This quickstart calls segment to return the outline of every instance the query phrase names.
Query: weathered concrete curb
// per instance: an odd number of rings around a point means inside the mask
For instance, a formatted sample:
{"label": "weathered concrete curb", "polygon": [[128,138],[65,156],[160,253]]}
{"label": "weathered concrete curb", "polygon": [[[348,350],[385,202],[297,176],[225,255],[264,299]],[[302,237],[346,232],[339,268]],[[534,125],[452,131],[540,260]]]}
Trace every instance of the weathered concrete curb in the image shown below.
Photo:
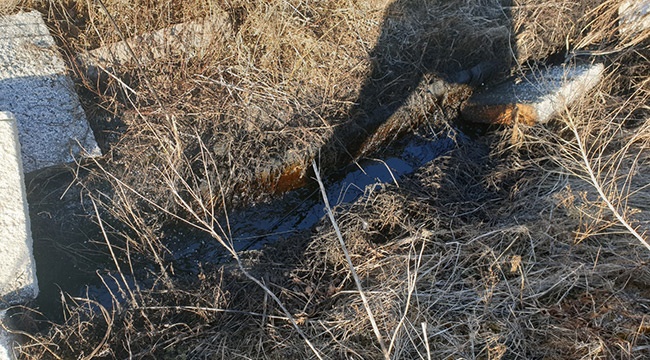
{"label": "weathered concrete curb", "polygon": [[649,28],[650,28],[650,1],[646,0],[627,0],[622,2],[618,9],[619,19],[619,32],[624,36],[634,36]]}
{"label": "weathered concrete curb", "polygon": [[[380,115],[361,116],[342,126],[329,143],[320,147],[314,146],[301,153],[291,152],[285,154],[284,158],[259,175],[251,184],[246,184],[250,192],[251,185],[259,187],[262,193],[280,194],[308,185],[313,177],[311,162],[317,159],[322,172],[336,172],[356,160],[371,154],[379,149],[389,141],[397,138],[439,116],[444,116],[443,109],[456,112],[460,104],[470,96],[472,87],[462,84],[452,84],[440,79],[434,79],[431,84],[422,81],[416,90],[411,93],[405,103],[385,118]],[[389,110],[377,108],[378,113]]]}
{"label": "weathered concrete curb", "polygon": [[462,107],[461,114],[464,120],[477,123],[499,124],[510,125],[516,122],[531,125],[538,123],[545,123],[560,111],[584,95],[600,81],[604,68],[603,64],[595,64],[570,67],[557,66],[530,74],[519,82],[511,81],[490,89],[486,89],[473,95]]}
{"label": "weathered concrete curb", "polygon": [[16,121],[10,113],[0,112],[0,260],[0,308],[35,298],[38,293],[38,288],[34,258],[32,252],[32,240],[29,216],[20,151]]}
{"label": "weathered concrete curb", "polygon": [[25,173],[45,167],[73,161],[75,157],[100,155],[100,151],[89,127],[72,82],[68,76],[65,64],[57,50],[54,41],[40,15],[36,10],[31,12],[0,17],[0,109],[12,112],[17,120],[20,140],[23,152],[22,157]]}
{"label": "weathered concrete curb", "polygon": [[0,360],[13,360],[14,358],[12,354],[11,345],[12,340],[13,340],[11,335],[5,331],[2,325],[5,320],[6,314],[6,310],[0,310]]}
{"label": "weathered concrete curb", "polygon": [[177,24],[170,27],[149,33],[140,35],[86,52],[78,55],[77,60],[86,71],[87,75],[91,77],[97,77],[103,71],[110,71],[114,68],[127,64],[136,64],[133,54],[137,59],[137,63],[143,67],[157,60],[167,57],[172,54],[182,54],[186,59],[191,58],[205,52],[217,37],[227,37],[232,36],[233,32],[227,15],[224,11],[211,19],[199,22],[192,22]]}

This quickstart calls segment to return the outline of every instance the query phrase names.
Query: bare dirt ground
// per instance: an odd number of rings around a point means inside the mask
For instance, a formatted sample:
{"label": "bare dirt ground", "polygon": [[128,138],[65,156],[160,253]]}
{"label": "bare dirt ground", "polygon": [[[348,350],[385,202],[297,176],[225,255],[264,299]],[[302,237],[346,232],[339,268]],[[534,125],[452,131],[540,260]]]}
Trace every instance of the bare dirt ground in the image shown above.
{"label": "bare dirt ground", "polygon": [[[65,302],[60,320],[43,315],[41,307],[14,309],[15,328],[25,341],[15,348],[21,358],[314,359],[641,359],[650,357],[650,248],[647,241],[648,215],[650,53],[648,32],[620,33],[617,11],[620,1],[433,1],[418,0],[236,1],[69,1],[19,1],[2,11],[41,10],[69,64],[85,109],[105,154],[100,160],[80,163],[67,174],[46,174],[29,182],[31,211],[45,227],[84,234],[89,245],[81,248],[51,239],[67,232],[35,231],[35,240],[65,253],[86,273],[102,275],[109,299],[62,294]],[[284,192],[301,187],[319,190],[311,164],[316,159],[325,181],[348,164],[393,153],[403,137],[435,138],[444,134],[457,140],[454,148],[394,183],[366,187],[364,196],[351,203],[332,203],[333,222],[326,216],[313,228],[288,234],[257,251],[236,251],[224,213],[259,203],[282,202]],[[459,105],[474,91],[530,69],[560,62],[590,62],[605,62],[607,74],[599,87],[547,125],[480,128],[458,119]],[[121,63],[99,77],[89,75],[77,60],[80,53],[178,23],[208,19],[221,31],[204,51],[192,57],[172,51],[152,63]],[[222,247],[225,261],[184,264],[167,242],[172,228],[185,245],[207,240]],[[39,191],[49,183],[56,191]]]}

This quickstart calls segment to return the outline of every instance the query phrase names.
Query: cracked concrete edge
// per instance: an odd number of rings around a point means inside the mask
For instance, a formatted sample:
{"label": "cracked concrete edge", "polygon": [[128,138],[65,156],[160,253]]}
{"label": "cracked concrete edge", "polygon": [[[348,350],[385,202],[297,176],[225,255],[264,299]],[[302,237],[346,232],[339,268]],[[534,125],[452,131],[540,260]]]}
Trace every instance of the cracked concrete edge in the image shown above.
{"label": "cracked concrete edge", "polygon": [[20,151],[16,121],[12,114],[7,112],[0,112],[0,260],[0,308],[2,308],[30,300],[36,297],[39,291],[36,275],[36,269],[32,249],[33,244]]}
{"label": "cracked concrete edge", "polygon": [[99,156],[101,152],[90,129],[73,84],[67,73],[67,68],[46,25],[38,11],[30,11],[8,16],[0,17],[0,64],[0,109],[12,112],[18,121],[19,135],[23,151],[22,158],[25,173],[43,168],[73,161],[78,157]]}
{"label": "cracked concrete edge", "polygon": [[94,78],[98,76],[103,72],[112,72],[113,68],[128,64],[146,66],[171,54],[181,54],[188,59],[204,53],[217,40],[225,41],[233,37],[234,33],[226,12],[222,11],[217,13],[210,18],[196,21],[176,24],[159,30],[131,37],[125,40],[106,45],[77,55],[77,60],[88,76]]}
{"label": "cracked concrete edge", "polygon": [[561,84],[557,91],[551,93],[544,97],[542,101],[536,104],[535,109],[538,117],[537,122],[542,123],[546,123],[555,115],[585,95],[601,81],[604,69],[604,65],[600,63],[585,66],[565,69],[556,75]]}

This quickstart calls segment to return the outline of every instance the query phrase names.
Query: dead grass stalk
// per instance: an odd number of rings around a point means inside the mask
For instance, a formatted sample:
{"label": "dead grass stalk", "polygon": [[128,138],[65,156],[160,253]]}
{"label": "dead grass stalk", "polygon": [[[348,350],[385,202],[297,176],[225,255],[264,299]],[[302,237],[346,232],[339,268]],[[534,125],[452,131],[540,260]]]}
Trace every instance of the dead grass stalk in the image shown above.
{"label": "dead grass stalk", "polygon": [[[340,244],[343,253],[347,262],[351,276],[354,280],[356,286],[363,303],[363,306],[369,319],[378,342],[385,359],[391,359],[390,352],[391,349],[386,347],[384,339],[378,327],[367,298],[364,292],[362,284],[356,271],[348,250],[330,206],[325,187],[321,179],[320,174],[315,161],[312,164],[316,178],[320,188],[322,198],[324,202],[328,217],[333,226]],[[391,348],[394,342],[391,339]]]}
{"label": "dead grass stalk", "polygon": [[[502,1],[346,0],[310,1],[259,1],[237,0],[166,2],[104,0],[100,1],[25,1],[21,6],[42,8],[69,59],[95,48],[183,22],[205,19],[220,20],[220,34],[206,51],[193,57],[172,52],[149,64],[122,64],[101,69],[109,74],[96,80],[81,70],[77,75],[89,117],[106,129],[107,156],[83,166],[78,179],[91,196],[92,210],[115,270],[102,277],[114,309],[76,297],[67,297],[65,324],[51,324],[46,333],[31,335],[22,351],[25,358],[225,358],[414,359],[647,358],[650,350],[648,244],[650,123],[647,33],[634,38],[621,35],[615,12],[619,1],[606,0],[582,17],[579,10],[597,1],[514,1],[506,8]],[[464,138],[458,147],[392,184],[373,184],[352,204],[329,204],[319,170],[314,166],[329,217],[309,231],[295,233],[259,251],[236,251],[229,215],[234,207],[270,200],[269,187],[278,186],[285,163],[309,164],[334,133],[348,125],[364,84],[373,83],[373,69],[423,71],[435,79],[472,67],[485,60],[518,65],[572,50],[574,61],[586,54],[602,54],[609,75],[602,86],[547,126],[494,129],[481,136]],[[454,111],[458,101],[443,96],[434,101],[408,102],[396,114],[399,124],[427,142]],[[221,263],[191,263],[188,270],[172,251],[173,233],[185,243],[215,242],[229,258]],[[384,90],[412,91],[413,98],[432,99],[426,85],[403,89],[398,75]],[[412,118],[426,119],[415,127]],[[140,48],[129,49],[136,59]],[[381,144],[390,148],[395,138]]]}

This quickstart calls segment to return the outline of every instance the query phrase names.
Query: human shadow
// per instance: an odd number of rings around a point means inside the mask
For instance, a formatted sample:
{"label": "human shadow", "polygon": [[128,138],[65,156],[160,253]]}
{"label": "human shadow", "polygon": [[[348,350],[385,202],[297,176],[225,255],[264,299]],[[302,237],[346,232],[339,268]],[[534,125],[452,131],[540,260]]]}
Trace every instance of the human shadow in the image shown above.
{"label": "human shadow", "polygon": [[[315,159],[328,188],[328,196],[335,196],[348,188],[364,189],[370,182],[378,178],[372,164],[364,163],[363,158],[373,156],[392,140],[419,126],[442,127],[459,115],[460,104],[476,88],[508,77],[516,52],[512,39],[511,0],[490,0],[478,2],[458,1],[395,0],[386,6],[379,36],[368,56],[372,64],[353,104],[339,119],[332,119],[332,123],[339,124],[323,146],[306,151],[310,153],[299,166],[289,160],[290,168],[300,168],[302,175],[276,181],[271,192],[282,195],[267,203],[249,207],[231,216],[231,224],[241,223],[242,232],[234,228],[233,237],[254,239],[255,246],[259,246],[259,242],[273,242],[276,237],[264,235],[270,232],[285,234],[309,228],[323,216],[311,161]],[[431,156],[416,163],[408,163],[407,170],[395,168],[403,159],[384,159],[380,167],[389,182],[410,174],[431,160]],[[425,143],[433,157],[438,156],[454,147],[454,140],[446,138]],[[362,190],[355,197],[347,196],[339,197],[338,201],[353,202],[362,194]],[[423,112],[434,115],[417,119]],[[251,248],[244,240],[240,249]],[[359,181],[352,180],[359,169]],[[285,179],[289,184],[281,184]]]}
{"label": "human shadow", "polygon": [[[451,120],[458,113],[462,99],[474,89],[508,75],[516,53],[511,42],[512,20],[509,10],[512,1],[489,1],[479,2],[449,1],[396,0],[386,7],[380,35],[369,55],[372,65],[355,101],[328,140],[320,149],[317,160],[321,173],[329,177],[328,196],[332,204],[338,203],[334,197],[345,186],[364,189],[366,184],[341,184],[330,175],[363,157],[369,156],[385,143],[368,144],[386,124],[392,122],[409,122],[408,126],[417,126],[418,122],[408,118],[414,113],[409,107],[413,97],[425,98],[425,111],[437,112],[445,118],[432,116],[431,119]],[[255,235],[252,222],[260,223],[260,214],[269,214],[264,210],[243,217],[255,220],[246,223],[247,237],[266,238],[268,246],[262,252],[260,261],[250,272],[280,287],[295,287],[294,279],[284,278],[276,274],[288,274],[302,266],[311,243],[317,239],[319,232],[317,224],[325,224],[322,201],[317,193],[301,187],[298,191],[309,193],[313,208],[306,206],[291,210],[294,215],[286,215],[284,224],[274,224],[272,228],[284,241],[264,235],[264,230]],[[468,147],[472,156],[455,156],[454,159],[469,159],[464,168],[480,167],[486,159],[486,146]],[[293,192],[266,206],[270,209],[280,208],[279,204],[286,204],[287,196],[294,196]],[[302,309],[305,313],[318,312],[318,303],[309,303]],[[309,165],[305,177],[313,177],[314,173]],[[357,198],[344,198],[347,203],[355,202]],[[477,193],[469,190],[465,196],[470,197]],[[310,226],[302,228],[301,224],[309,222]],[[340,172],[339,177],[345,176],[348,172]],[[418,169],[412,168],[406,177]],[[453,97],[455,91],[463,96]],[[452,177],[444,177],[449,181],[453,181]]]}
{"label": "human shadow", "polygon": [[[432,112],[441,112],[436,118],[448,120],[457,117],[461,102],[468,97],[472,90],[488,82],[508,76],[516,50],[512,38],[511,0],[498,0],[479,2],[453,1],[395,0],[386,7],[380,35],[369,55],[372,65],[354,103],[328,140],[321,148],[319,154],[320,165],[324,172],[340,170],[344,166],[379,149],[387,138],[398,136],[397,130],[420,125],[407,110],[395,118],[399,110],[407,105],[412,97],[426,93],[417,106],[428,108]],[[377,135],[378,131],[389,122],[395,122],[386,133]]]}
{"label": "human shadow", "polygon": [[[333,195],[339,192],[339,182],[330,175],[380,149],[385,143],[368,144],[386,124],[392,122],[409,122],[408,126],[417,126],[419,122],[408,118],[414,113],[410,107],[413,97],[419,97],[430,103],[416,103],[427,111],[436,112],[441,116],[429,119],[451,120],[458,115],[461,101],[474,89],[484,84],[499,80],[508,75],[516,53],[511,41],[512,19],[508,9],[512,1],[491,1],[479,2],[449,1],[396,0],[386,7],[380,35],[369,55],[372,65],[355,101],[328,140],[320,149],[317,160],[321,173],[329,177],[328,196],[332,204],[338,203]],[[296,287],[295,279],[283,278],[277,274],[289,274],[303,267],[310,246],[319,236],[318,224],[326,224],[325,220],[310,221],[312,231],[300,228],[301,220],[291,219],[300,216],[311,219],[323,219],[323,204],[317,192],[312,192],[309,200],[316,204],[313,208],[303,207],[292,216],[287,215],[289,227],[276,223],[272,229],[281,234],[291,234],[291,230],[302,229],[300,233],[282,236],[286,241],[270,240],[262,253],[260,261],[250,272],[283,289]],[[467,146],[465,150],[471,150],[472,156],[453,156],[459,160],[470,159],[463,168],[481,167],[486,158],[486,146]],[[322,303],[310,302],[300,309],[307,314],[317,314]],[[476,195],[474,187],[468,186],[467,194],[460,194],[469,197]],[[286,196],[271,204],[268,208],[278,208],[277,204],[287,200]],[[309,165],[305,177],[315,177]],[[363,184],[351,183],[351,187],[366,188]],[[259,222],[259,216],[246,216]],[[348,198],[345,202],[354,202],[358,198]],[[337,175],[341,178],[347,174],[343,171]],[[453,182],[452,177],[444,177],[448,181]],[[418,170],[414,168],[405,177]],[[443,193],[450,189],[439,189]],[[476,201],[485,200],[477,196]]]}

